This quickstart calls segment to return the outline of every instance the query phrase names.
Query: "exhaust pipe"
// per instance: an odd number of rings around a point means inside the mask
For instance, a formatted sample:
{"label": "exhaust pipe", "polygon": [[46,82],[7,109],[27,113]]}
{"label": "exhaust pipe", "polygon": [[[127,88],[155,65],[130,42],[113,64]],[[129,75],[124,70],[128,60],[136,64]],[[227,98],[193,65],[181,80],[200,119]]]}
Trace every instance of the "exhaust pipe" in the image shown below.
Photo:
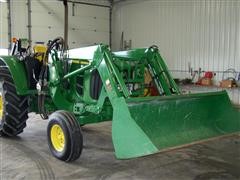
{"label": "exhaust pipe", "polygon": [[68,48],[68,2],[67,0],[63,0],[64,8],[64,50],[67,50]]}

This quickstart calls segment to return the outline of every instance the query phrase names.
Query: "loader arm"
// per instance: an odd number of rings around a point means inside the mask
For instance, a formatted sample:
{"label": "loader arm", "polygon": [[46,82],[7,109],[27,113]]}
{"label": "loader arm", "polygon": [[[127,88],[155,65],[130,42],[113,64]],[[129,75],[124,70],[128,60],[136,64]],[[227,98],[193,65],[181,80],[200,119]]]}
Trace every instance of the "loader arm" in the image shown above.
{"label": "loader arm", "polygon": [[[226,91],[209,93],[182,95],[179,89],[168,70],[166,65],[160,55],[157,48],[152,47],[133,52],[128,52],[110,53],[109,49],[99,47],[99,51],[104,52],[102,57],[97,60],[99,60],[97,68],[103,81],[104,87],[111,102],[113,108],[112,129],[112,137],[116,155],[120,159],[124,159],[142,156],[158,152],[164,149],[179,146],[217,136],[237,132],[240,130],[240,113],[231,106],[231,102]],[[127,60],[136,59],[142,61],[152,74],[153,79],[158,87],[159,92],[159,96],[151,97],[132,97],[130,93],[125,92],[127,88],[121,73],[114,62],[118,58]]]}
{"label": "loader arm", "polygon": [[[123,158],[141,156],[148,152],[152,153],[157,151],[157,148],[155,146],[144,132],[136,123],[132,118],[125,99],[126,98],[128,99],[130,94],[129,94],[126,86],[117,68],[113,63],[113,57],[109,51],[106,47],[99,47],[98,52],[105,52],[99,58],[95,57],[95,59],[98,59],[97,68],[102,80],[106,91],[113,108],[112,131],[112,137],[116,155],[119,158]],[[119,89],[122,90],[123,95],[121,96]],[[118,84],[120,88],[115,85]]]}

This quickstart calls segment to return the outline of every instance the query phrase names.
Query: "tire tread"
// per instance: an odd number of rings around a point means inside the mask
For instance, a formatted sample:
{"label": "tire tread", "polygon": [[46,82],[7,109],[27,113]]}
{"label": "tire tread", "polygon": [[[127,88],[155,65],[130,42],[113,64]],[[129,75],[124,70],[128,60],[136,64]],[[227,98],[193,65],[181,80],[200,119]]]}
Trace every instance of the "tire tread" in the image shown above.
{"label": "tire tread", "polygon": [[28,97],[26,96],[22,96],[18,95],[15,87],[14,82],[8,68],[6,67],[0,67],[0,80],[3,81],[3,87],[4,105],[4,110],[2,120],[2,124],[0,124],[0,136],[15,136],[21,133],[26,126],[26,121],[28,118]]}

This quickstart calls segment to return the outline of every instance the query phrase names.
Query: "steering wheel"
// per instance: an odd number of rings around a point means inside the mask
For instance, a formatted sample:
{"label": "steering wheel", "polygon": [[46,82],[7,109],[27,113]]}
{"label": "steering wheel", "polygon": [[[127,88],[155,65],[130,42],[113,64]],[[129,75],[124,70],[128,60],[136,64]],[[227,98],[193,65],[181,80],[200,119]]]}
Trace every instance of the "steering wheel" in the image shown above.
{"label": "steering wheel", "polygon": [[64,41],[62,37],[58,37],[53,40],[48,42],[47,54],[49,54],[51,50],[55,49],[55,50],[59,51],[63,51],[64,47]]}

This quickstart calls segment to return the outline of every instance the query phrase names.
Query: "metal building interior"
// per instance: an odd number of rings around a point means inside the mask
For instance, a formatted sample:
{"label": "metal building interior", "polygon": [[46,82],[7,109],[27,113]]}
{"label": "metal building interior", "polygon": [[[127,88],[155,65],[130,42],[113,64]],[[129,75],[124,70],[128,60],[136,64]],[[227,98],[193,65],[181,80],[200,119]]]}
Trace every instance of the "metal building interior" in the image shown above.
{"label": "metal building interior", "polygon": [[192,179],[196,180],[215,179],[240,179],[240,40],[240,0],[0,0],[0,180],[25,179],[139,179],[143,180],[156,179]]}

